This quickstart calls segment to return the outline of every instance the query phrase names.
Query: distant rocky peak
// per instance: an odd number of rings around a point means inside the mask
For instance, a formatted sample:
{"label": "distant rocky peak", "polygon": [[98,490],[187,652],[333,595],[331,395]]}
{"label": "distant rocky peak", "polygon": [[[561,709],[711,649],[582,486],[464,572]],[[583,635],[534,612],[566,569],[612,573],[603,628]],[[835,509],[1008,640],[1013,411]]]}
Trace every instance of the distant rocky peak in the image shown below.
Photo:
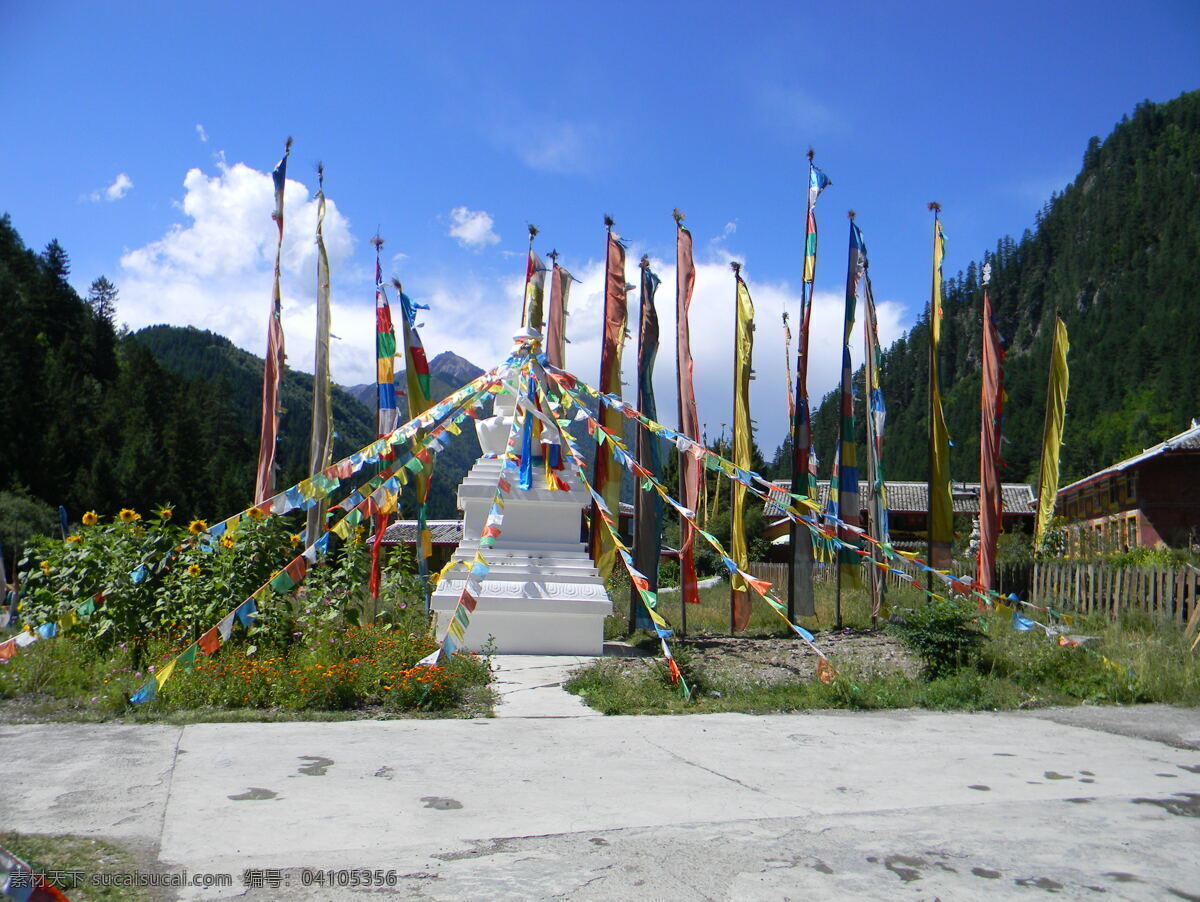
{"label": "distant rocky peak", "polygon": [[451,351],[444,351],[436,356],[430,363],[431,374],[437,376],[446,382],[456,387],[463,385],[473,380],[483,373],[483,369]]}

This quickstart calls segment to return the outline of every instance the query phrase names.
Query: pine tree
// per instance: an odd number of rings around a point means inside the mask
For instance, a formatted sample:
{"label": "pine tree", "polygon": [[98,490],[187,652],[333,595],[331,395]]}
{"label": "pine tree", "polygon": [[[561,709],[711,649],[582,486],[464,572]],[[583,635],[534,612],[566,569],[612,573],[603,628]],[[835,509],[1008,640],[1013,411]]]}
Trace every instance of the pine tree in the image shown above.
{"label": "pine tree", "polygon": [[115,285],[108,280],[105,276],[101,275],[91,283],[87,301],[96,317],[112,325],[114,321],[119,292]]}

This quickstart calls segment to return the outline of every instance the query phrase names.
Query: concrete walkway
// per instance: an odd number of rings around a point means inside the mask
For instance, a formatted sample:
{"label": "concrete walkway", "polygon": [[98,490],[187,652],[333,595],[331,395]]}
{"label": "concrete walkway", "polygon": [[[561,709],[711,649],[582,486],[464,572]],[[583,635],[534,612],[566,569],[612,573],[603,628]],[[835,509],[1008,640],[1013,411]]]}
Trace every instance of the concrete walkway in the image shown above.
{"label": "concrete walkway", "polygon": [[576,696],[565,691],[562,686],[572,671],[596,659],[587,657],[518,655],[494,655],[491,659],[494,672],[492,687],[500,697],[494,715],[499,718],[522,717],[570,717],[603,716],[586,705]]}
{"label": "concrete walkway", "polygon": [[[53,724],[0,726],[6,781],[0,800],[0,826],[9,830],[108,837],[141,848],[166,871],[232,874],[230,889],[178,889],[181,898],[366,899],[387,895],[418,899],[858,899],[1103,898],[1128,899],[1200,898],[1200,860],[1196,843],[1200,801],[1200,711],[1148,705],[1137,708],[967,714],[914,711],[751,716],[601,717],[544,716],[485,719],[163,726]],[[395,887],[364,889],[304,886],[305,870],[356,867],[395,871]],[[280,888],[244,888],[240,878],[246,869],[279,869]],[[529,668],[530,685],[551,679]],[[525,680],[514,663],[507,678]]]}

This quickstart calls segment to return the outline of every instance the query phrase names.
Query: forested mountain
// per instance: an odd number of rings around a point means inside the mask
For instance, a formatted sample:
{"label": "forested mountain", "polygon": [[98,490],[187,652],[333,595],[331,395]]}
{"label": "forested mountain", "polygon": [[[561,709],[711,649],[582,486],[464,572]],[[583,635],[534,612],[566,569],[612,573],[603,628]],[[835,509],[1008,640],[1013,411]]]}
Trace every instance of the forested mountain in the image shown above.
{"label": "forested mountain", "polygon": [[[1006,481],[1036,481],[1053,325],[1056,312],[1062,316],[1070,334],[1070,386],[1062,460],[1062,482],[1075,480],[1182,430],[1200,411],[1200,90],[1161,104],[1145,102],[1118,124],[1108,139],[1088,141],[1080,174],[1061,194],[1053,195],[1018,242],[1007,236],[964,271],[946,280],[941,368],[954,479],[978,480],[982,292],[980,277],[983,262],[993,265],[991,297],[1005,353],[1004,459]],[[928,315],[883,355],[882,379],[888,412],[883,465],[888,479],[927,479]],[[832,462],[837,424],[837,397],[826,395],[813,419],[823,476]],[[952,237],[954,211],[946,210],[942,217]],[[863,430],[861,400],[856,424]]]}
{"label": "forested mountain", "polygon": [[[446,386],[450,386],[452,391],[473,380],[485,371],[481,368],[451,351],[443,351],[433,358],[429,364],[431,377]],[[377,383],[365,383],[345,387],[345,392],[373,411],[376,407]],[[404,404],[403,398],[406,390],[405,374],[402,369],[396,375],[395,382],[398,399]],[[435,393],[435,399],[443,397],[450,392]]]}
{"label": "forested mountain", "polygon": [[0,416],[5,424],[0,446],[0,491],[27,494],[50,505],[64,504],[74,518],[91,508],[110,513],[125,505],[145,510],[157,502],[173,501],[184,514],[210,517],[235,507],[252,484],[254,453],[244,432],[231,427],[233,416],[222,398],[201,382],[182,379],[161,368],[147,348],[113,328],[116,291],[106,279],[97,279],[86,302],[66,282],[71,268],[67,254],[55,240],[39,255],[26,248],[6,215],[0,219]]}
{"label": "forested mountain", "polygon": [[[26,248],[7,215],[0,219],[0,423],[0,493],[35,499],[51,507],[63,504],[73,521],[90,508],[109,514],[127,506],[146,512],[157,503],[173,503],[181,516],[217,519],[241,509],[252,500],[261,401],[262,359],[239,349],[222,336],[192,328],[153,326],[131,335],[114,328],[120,304],[116,288],[101,276],[85,301],[69,285],[70,261],[62,246],[52,241],[41,255]],[[280,485],[290,485],[307,474],[312,376],[287,370],[284,377],[279,447]],[[473,429],[466,429],[439,457],[430,499],[432,517],[455,516],[454,490],[479,452]],[[375,438],[374,411],[335,386],[333,393],[335,456],[344,456]],[[455,379],[452,385],[435,375],[433,385],[437,399],[461,385],[463,372],[479,369],[450,354],[439,371]]]}
{"label": "forested mountain", "polygon": [[[234,346],[232,342],[218,334],[194,328],[159,325],[141,329],[131,338],[147,348],[164,368],[186,379],[206,385],[228,405],[234,429],[249,436],[253,449],[251,471],[257,452],[261,413],[263,360]],[[313,375],[285,369],[281,393],[280,431],[276,455],[280,466],[278,482],[281,486],[291,485],[308,475]],[[335,435],[334,460],[338,459],[372,441],[375,436],[374,415],[336,385],[332,392],[332,409]]]}
{"label": "forested mountain", "polygon": [[[223,336],[189,327],[155,326],[141,330],[133,337],[152,351],[159,363],[174,373],[218,388],[227,400],[238,428],[249,433],[255,449],[249,462],[251,491],[261,408],[262,359],[238,348]],[[312,375],[285,369],[278,452],[281,470],[279,485],[288,486],[307,476],[309,438],[311,427]],[[335,440],[334,460],[342,458],[376,438],[374,383],[344,389],[335,385],[332,393]],[[430,517],[439,518],[457,517],[455,495],[459,482],[481,453],[473,429],[467,428],[438,455],[430,492]],[[484,371],[451,352],[444,352],[430,364],[433,399],[438,401]],[[405,407],[403,372],[396,379],[403,420]],[[402,508],[412,513],[411,498],[402,498]]]}

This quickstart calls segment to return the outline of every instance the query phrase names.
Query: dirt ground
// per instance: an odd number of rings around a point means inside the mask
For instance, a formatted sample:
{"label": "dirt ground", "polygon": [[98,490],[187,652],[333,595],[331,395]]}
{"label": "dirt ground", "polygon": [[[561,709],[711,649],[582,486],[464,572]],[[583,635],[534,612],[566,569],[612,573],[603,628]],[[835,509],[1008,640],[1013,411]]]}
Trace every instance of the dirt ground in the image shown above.
{"label": "dirt ground", "polygon": [[[803,642],[795,638],[759,637],[722,637],[700,636],[674,639],[671,645],[691,653],[694,663],[715,677],[748,684],[772,684],[786,681],[815,678],[817,656]],[[899,640],[878,630],[849,629],[833,630],[817,634],[815,644],[840,667],[847,666],[857,671],[871,671],[883,674],[901,673],[916,678],[921,666]],[[643,661],[648,666],[652,660],[647,658]]]}

